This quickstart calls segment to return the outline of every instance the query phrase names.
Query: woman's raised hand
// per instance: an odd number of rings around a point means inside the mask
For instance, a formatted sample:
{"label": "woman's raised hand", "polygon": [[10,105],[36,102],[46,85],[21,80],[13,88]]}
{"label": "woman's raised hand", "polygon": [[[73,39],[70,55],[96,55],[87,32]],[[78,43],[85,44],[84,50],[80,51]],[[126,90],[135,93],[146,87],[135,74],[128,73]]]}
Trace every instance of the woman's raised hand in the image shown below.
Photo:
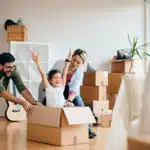
{"label": "woman's raised hand", "polygon": [[71,61],[73,53],[71,48],[69,49],[68,60],[70,60]]}

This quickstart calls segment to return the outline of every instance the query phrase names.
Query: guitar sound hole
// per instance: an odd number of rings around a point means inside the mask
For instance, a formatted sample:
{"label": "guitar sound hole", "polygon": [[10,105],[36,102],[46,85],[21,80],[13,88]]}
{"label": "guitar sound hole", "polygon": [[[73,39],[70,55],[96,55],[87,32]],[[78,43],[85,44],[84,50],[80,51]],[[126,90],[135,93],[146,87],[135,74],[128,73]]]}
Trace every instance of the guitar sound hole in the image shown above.
{"label": "guitar sound hole", "polygon": [[20,112],[20,110],[12,110],[12,112]]}

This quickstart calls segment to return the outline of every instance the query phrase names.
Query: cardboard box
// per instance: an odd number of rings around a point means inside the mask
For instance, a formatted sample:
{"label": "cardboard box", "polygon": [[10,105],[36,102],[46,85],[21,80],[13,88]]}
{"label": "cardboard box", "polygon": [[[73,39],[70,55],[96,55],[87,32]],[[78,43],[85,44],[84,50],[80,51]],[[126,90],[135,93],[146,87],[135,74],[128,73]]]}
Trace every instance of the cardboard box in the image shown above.
{"label": "cardboard box", "polygon": [[115,101],[109,101],[109,109],[112,110],[113,110],[115,105]]}
{"label": "cardboard box", "polygon": [[128,140],[128,150],[150,150],[150,136],[146,135],[140,135],[142,136],[134,137],[129,137]]}
{"label": "cardboard box", "polygon": [[90,108],[93,113],[93,101],[92,100],[90,101],[84,101],[84,104],[85,106]]}
{"label": "cardboard box", "polygon": [[87,106],[91,108],[92,112],[96,115],[100,115],[102,113],[100,112],[106,109],[109,109],[109,101],[108,100],[104,100],[98,101],[94,100],[92,101],[86,101],[84,102],[85,106]]}
{"label": "cardboard box", "polygon": [[26,41],[27,39],[27,37],[25,33],[10,33],[12,34],[7,34],[7,40],[10,41]]}
{"label": "cardboard box", "polygon": [[85,72],[84,74],[83,85],[88,86],[101,86],[99,85],[107,86],[108,84],[108,72],[106,71],[102,71],[104,72]]}
{"label": "cardboard box", "polygon": [[107,100],[103,100],[99,101],[93,101],[93,112],[96,116],[100,116],[104,110],[108,110],[109,108],[109,101]]}
{"label": "cardboard box", "polygon": [[109,108],[109,101],[108,100],[94,101],[96,100],[92,101],[85,101],[84,104],[85,102],[85,106],[91,107],[90,108],[95,116],[98,118],[98,122],[96,123],[101,124],[101,115],[103,112],[103,110],[108,110]]}
{"label": "cardboard box", "polygon": [[111,63],[111,72],[114,73],[128,73],[130,69],[131,65],[131,59],[127,60],[113,60]]}
{"label": "cardboard box", "polygon": [[22,25],[11,25],[13,26],[8,26],[7,36],[7,40],[10,41],[26,41],[27,39],[27,30],[26,26]]}
{"label": "cardboard box", "polygon": [[107,93],[110,94],[118,94],[122,80],[122,78],[124,74],[125,73],[109,73],[108,78],[108,86]]}
{"label": "cardboard box", "polygon": [[109,94],[108,93],[107,98],[109,101],[114,101],[115,102],[117,98],[118,94]]}
{"label": "cardboard box", "polygon": [[109,109],[112,110],[113,110],[115,104],[118,94],[108,94],[109,105]]}
{"label": "cardboard box", "polygon": [[109,101],[107,100],[102,100],[100,101],[93,101],[93,112],[98,119],[98,124],[102,124],[101,117],[101,115],[104,113],[102,112],[109,109]]}
{"label": "cardboard box", "polygon": [[7,31],[9,34],[14,33],[19,33],[26,32],[27,31],[27,27],[23,25],[11,25],[13,26],[8,26]]}
{"label": "cardboard box", "polygon": [[28,140],[30,140],[38,142],[61,146],[67,145],[71,145],[83,143],[88,143],[88,124],[91,123],[95,123],[95,119],[89,107],[69,107],[59,108],[40,106],[34,106],[34,110],[31,116],[28,117],[27,132],[27,136]]}
{"label": "cardboard box", "polygon": [[107,128],[111,127],[112,117],[112,112],[111,111],[109,112],[103,112],[101,115],[101,127]]}
{"label": "cardboard box", "polygon": [[106,86],[81,86],[80,91],[81,97],[82,97],[84,101],[88,101],[99,100],[106,100]]}

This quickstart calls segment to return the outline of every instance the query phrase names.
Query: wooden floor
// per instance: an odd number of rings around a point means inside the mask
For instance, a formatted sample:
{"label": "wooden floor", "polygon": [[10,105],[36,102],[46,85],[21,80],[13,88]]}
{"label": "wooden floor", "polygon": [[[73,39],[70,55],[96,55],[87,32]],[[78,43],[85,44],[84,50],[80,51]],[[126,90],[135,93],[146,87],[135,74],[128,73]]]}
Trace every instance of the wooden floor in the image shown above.
{"label": "wooden floor", "polygon": [[102,128],[98,127],[94,128],[94,130],[97,134],[98,135],[96,139],[89,140],[89,144],[82,144],[74,146],[69,146],[61,147],[38,143],[30,141],[27,141],[26,136],[26,123],[11,123],[7,121],[4,117],[0,117],[0,150],[82,150],[102,150],[104,149],[104,145],[106,141],[107,137],[107,134],[109,130],[108,128]]}

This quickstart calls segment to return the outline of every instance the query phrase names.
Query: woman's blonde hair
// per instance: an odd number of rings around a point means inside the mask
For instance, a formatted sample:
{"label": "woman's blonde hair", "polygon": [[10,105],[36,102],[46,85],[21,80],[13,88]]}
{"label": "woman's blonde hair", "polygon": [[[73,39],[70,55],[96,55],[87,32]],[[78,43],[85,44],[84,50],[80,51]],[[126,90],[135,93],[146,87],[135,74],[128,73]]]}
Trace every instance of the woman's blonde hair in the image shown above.
{"label": "woman's blonde hair", "polygon": [[76,55],[80,56],[84,64],[87,60],[87,56],[88,58],[86,51],[81,49],[78,49],[74,51],[73,56],[77,56]]}

